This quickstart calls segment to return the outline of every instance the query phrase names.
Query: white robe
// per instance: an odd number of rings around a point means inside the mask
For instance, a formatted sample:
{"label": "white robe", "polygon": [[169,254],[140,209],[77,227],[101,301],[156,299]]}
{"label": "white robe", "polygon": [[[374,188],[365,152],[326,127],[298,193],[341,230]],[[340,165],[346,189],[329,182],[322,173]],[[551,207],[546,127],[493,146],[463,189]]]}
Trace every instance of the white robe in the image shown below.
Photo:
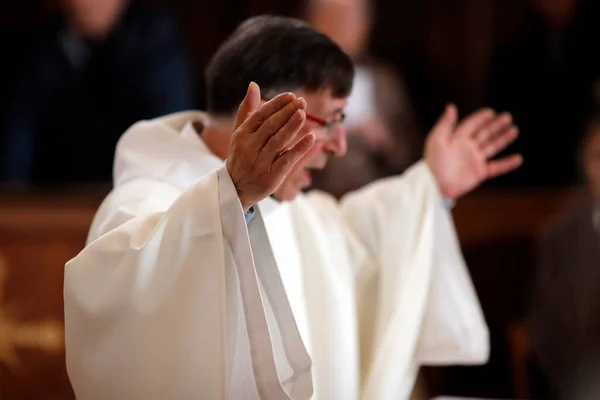
{"label": "white robe", "polygon": [[182,113],[134,125],[119,141],[115,164],[115,187],[100,207],[91,228],[86,248],[65,267],[65,316],[68,372],[78,399],[292,399],[399,400],[409,397],[420,365],[478,364],[488,360],[488,331],[460,251],[450,214],[444,206],[432,175],[424,162],[418,163],[400,177],[379,181],[347,196],[340,204],[324,193],[313,193],[282,204],[268,198],[259,205],[257,214],[247,227],[235,191],[222,161],[210,153],[189,122],[205,118],[200,112]]}

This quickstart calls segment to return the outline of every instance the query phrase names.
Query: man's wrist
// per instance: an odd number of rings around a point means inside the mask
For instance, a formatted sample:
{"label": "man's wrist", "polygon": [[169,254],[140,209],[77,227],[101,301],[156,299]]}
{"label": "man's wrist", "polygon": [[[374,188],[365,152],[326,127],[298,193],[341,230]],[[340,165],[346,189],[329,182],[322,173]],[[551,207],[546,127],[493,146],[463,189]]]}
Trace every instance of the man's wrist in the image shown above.
{"label": "man's wrist", "polygon": [[230,166],[230,165],[227,159],[225,161],[225,166],[232,182],[234,186],[239,200],[244,213],[248,213],[251,207],[253,206],[254,202],[252,201],[248,201],[243,191],[239,188],[237,183],[235,181],[231,173]]}
{"label": "man's wrist", "polygon": [[438,169],[433,167],[433,162],[426,157],[425,155],[424,159],[425,163],[428,167],[440,193],[444,200],[444,202],[449,202],[454,203],[456,197],[450,187],[452,185],[448,185],[440,175]]}
{"label": "man's wrist", "polygon": [[238,197],[240,201],[241,206],[245,214],[246,213],[250,213],[251,209],[253,209],[253,202],[250,202],[246,201],[244,197],[242,195],[241,197],[238,191]]}
{"label": "man's wrist", "polygon": [[[239,201],[244,213],[248,213],[252,207],[256,202],[253,201],[248,199],[247,198],[242,190],[240,190],[236,185],[236,192],[238,196]],[[234,185],[235,187],[235,182]]]}

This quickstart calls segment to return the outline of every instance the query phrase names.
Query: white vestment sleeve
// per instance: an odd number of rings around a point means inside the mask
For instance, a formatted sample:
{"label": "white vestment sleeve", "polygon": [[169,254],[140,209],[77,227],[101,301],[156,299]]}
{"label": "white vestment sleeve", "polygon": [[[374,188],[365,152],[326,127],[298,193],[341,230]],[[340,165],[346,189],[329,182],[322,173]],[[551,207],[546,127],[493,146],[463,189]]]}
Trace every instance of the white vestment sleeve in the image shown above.
{"label": "white vestment sleeve", "polygon": [[342,212],[353,236],[367,249],[368,259],[357,272],[357,290],[361,344],[361,360],[364,400],[408,398],[420,364],[442,364],[483,363],[488,357],[488,330],[462,256],[449,212],[445,207],[434,178],[425,162],[419,162],[401,176],[380,180],[342,199]]}
{"label": "white vestment sleeve", "polygon": [[94,240],[73,259],[66,264],[64,288],[67,369],[78,400],[191,399],[226,399],[228,383],[227,377],[226,280],[224,261],[224,241],[221,222],[224,215],[243,220],[243,213],[225,166],[208,174],[164,209],[148,207],[115,212],[106,223],[111,229]]}
{"label": "white vestment sleeve", "polygon": [[451,219],[451,217],[439,219],[438,228],[435,232],[435,245],[429,296],[422,327],[415,361],[422,365],[473,365],[486,363],[489,357],[489,332],[473,285],[463,258]]}

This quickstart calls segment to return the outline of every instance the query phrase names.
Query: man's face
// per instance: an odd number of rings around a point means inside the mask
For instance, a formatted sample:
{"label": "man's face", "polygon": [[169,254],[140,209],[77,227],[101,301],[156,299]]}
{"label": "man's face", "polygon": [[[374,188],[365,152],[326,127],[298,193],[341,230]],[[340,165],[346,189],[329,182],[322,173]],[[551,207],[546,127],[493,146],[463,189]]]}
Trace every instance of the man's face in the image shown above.
{"label": "man's face", "polygon": [[[346,142],[346,133],[341,123],[332,124],[329,129],[307,117],[303,130],[304,133],[312,132],[316,138],[315,143],[312,148],[297,164],[274,194],[275,198],[281,201],[287,201],[291,200],[304,189],[308,188],[312,182],[311,171],[322,169],[326,166],[329,157],[334,156],[338,157],[344,155],[347,149]],[[347,101],[347,98],[333,98],[329,90],[325,90],[314,93],[308,93],[300,90],[296,94],[305,98],[307,105],[306,112],[308,116],[313,116],[326,122],[340,121]]]}
{"label": "man's face", "polygon": [[600,201],[600,127],[596,127],[594,132],[593,132],[588,140],[586,148],[584,150],[584,164],[585,172],[589,188],[594,197],[598,201]]}

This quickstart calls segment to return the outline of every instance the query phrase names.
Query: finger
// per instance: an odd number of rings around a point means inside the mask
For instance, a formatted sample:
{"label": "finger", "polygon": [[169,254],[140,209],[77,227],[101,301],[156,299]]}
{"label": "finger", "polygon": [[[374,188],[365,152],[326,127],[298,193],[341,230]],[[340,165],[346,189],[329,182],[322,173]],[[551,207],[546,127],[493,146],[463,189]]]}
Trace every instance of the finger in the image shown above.
{"label": "finger", "polygon": [[239,107],[238,110],[234,126],[234,131],[256,111],[257,111],[261,103],[260,90],[259,86],[255,82],[251,82],[248,87],[246,95]]}
{"label": "finger", "polygon": [[450,137],[455,128],[458,117],[458,112],[456,106],[452,104],[448,104],[443,113],[436,124],[432,130],[432,136],[436,136],[441,139],[445,139]]}
{"label": "finger", "polygon": [[482,126],[479,130],[473,137],[477,144],[484,146],[485,144],[509,129],[513,127],[512,124],[512,116],[507,113],[503,113]]}
{"label": "finger", "polygon": [[487,160],[491,158],[503,150],[509,145],[517,139],[518,133],[518,129],[515,127],[513,127],[501,133],[484,145],[481,149]]}
{"label": "finger", "polygon": [[278,153],[286,148],[294,139],[299,130],[304,126],[306,115],[304,109],[307,103],[301,98],[294,101],[278,112],[270,117],[259,129],[256,133],[257,140],[261,150],[265,150],[274,156]]}
{"label": "finger", "polygon": [[294,167],[306,154],[311,149],[315,142],[315,135],[312,133],[308,133],[292,147],[282,152],[273,162],[271,171],[275,174],[287,175]]}
{"label": "finger", "polygon": [[471,138],[476,133],[487,123],[495,117],[495,112],[489,108],[485,108],[477,111],[473,113],[464,119],[458,126],[456,130],[456,134],[458,137]]}
{"label": "finger", "polygon": [[[286,150],[292,147],[298,143],[299,141],[303,139],[305,135],[309,133],[313,133],[312,131],[308,130],[304,130],[304,132],[301,132],[300,129],[287,145],[285,149],[283,150]],[[303,126],[302,124],[301,129],[303,128],[306,121],[306,119],[304,119]]]}
{"label": "finger", "polygon": [[290,103],[294,101],[296,98],[295,94],[291,93],[282,93],[265,103],[259,106],[257,110],[240,125],[240,129],[247,133],[252,133],[256,131],[273,115],[281,110]]}
{"label": "finger", "polygon": [[509,156],[496,160],[492,161],[488,163],[488,178],[491,178],[506,174],[518,168],[523,162],[523,158],[520,154],[517,154]]}

